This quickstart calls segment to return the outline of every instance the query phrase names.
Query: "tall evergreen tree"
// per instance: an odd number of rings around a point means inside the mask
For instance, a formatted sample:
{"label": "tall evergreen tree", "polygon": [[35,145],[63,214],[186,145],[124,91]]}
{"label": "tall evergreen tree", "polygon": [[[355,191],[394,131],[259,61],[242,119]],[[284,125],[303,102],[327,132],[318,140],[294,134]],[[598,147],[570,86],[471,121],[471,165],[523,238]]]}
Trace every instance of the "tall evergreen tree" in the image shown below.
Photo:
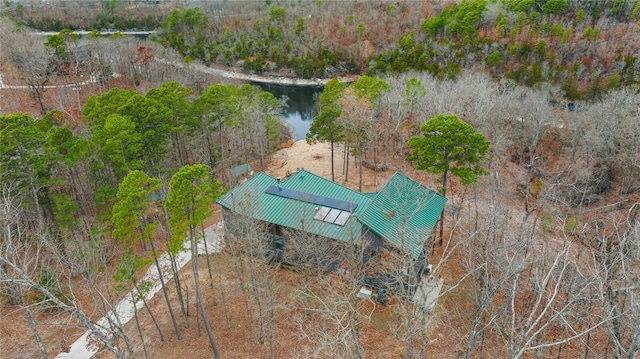
{"label": "tall evergreen tree", "polygon": [[224,186],[221,182],[213,180],[210,175],[208,166],[199,164],[185,166],[172,176],[169,186],[169,197],[166,204],[170,217],[171,230],[176,242],[184,239],[184,234],[188,233],[191,246],[192,258],[192,266],[194,277],[197,301],[215,358],[220,358],[218,350],[204,305],[199,279],[197,239],[198,228],[212,212],[212,204],[218,197],[224,193]]}
{"label": "tall evergreen tree", "polygon": [[[460,179],[463,185],[475,184],[479,176],[487,174],[487,170],[482,167],[482,163],[488,151],[490,144],[482,134],[476,132],[474,128],[454,115],[447,115],[439,114],[424,123],[421,127],[422,136],[411,137],[408,142],[408,147],[414,151],[406,160],[413,162],[415,168],[431,174],[441,174],[441,186],[440,193],[446,197],[448,182],[450,174]],[[440,221],[440,245],[442,245],[443,237],[443,210]]]}
{"label": "tall evergreen tree", "polygon": [[162,189],[163,185],[160,179],[149,177],[145,172],[135,170],[129,172],[119,185],[117,195],[117,200],[112,209],[111,223],[114,227],[113,236],[120,241],[130,241],[124,245],[131,251],[135,241],[141,241],[143,248],[149,243],[152,249],[152,254],[164,296],[178,340],[182,340],[182,335],[176,320],[169,297],[153,240],[155,236],[158,223],[148,219],[153,217],[150,197]]}
{"label": "tall evergreen tree", "polygon": [[331,145],[331,165],[332,181],[335,181],[334,162],[334,144],[343,140],[344,136],[344,127],[336,120],[340,117],[342,110],[338,100],[349,85],[334,78],[325,85],[322,93],[319,98],[318,107],[319,113],[314,119],[311,125],[308,133],[306,139],[308,143],[313,143],[317,141],[329,141]]}
{"label": "tall evergreen tree", "polygon": [[[200,123],[200,128],[204,132],[207,143],[207,149],[209,157],[209,166],[211,170],[217,167],[224,171],[225,166],[224,145],[224,129],[228,126],[233,126],[237,120],[240,108],[238,98],[238,89],[233,85],[214,84],[205,91],[199,98],[194,101],[195,111]],[[213,131],[218,131],[218,138],[219,144],[218,151],[220,158],[219,162],[220,166],[216,166],[215,155],[213,145],[213,139],[211,135]]]}
{"label": "tall evergreen tree", "polygon": [[166,126],[173,139],[173,145],[178,154],[179,166],[185,165],[185,151],[182,139],[182,136],[193,132],[196,127],[196,120],[193,110],[193,106],[189,99],[193,91],[189,88],[185,87],[174,81],[164,83],[158,88],[151,89],[146,95],[146,98],[155,100],[162,104],[172,111],[172,117]]}
{"label": "tall evergreen tree", "polygon": [[0,117],[0,184],[11,184],[13,188],[17,188],[23,195],[31,197],[31,210],[35,213],[38,223],[38,229],[42,230],[44,226],[45,215],[42,207],[40,198],[44,190],[50,186],[50,160],[46,148],[46,131],[41,128],[44,123],[34,119],[26,113],[16,113]]}

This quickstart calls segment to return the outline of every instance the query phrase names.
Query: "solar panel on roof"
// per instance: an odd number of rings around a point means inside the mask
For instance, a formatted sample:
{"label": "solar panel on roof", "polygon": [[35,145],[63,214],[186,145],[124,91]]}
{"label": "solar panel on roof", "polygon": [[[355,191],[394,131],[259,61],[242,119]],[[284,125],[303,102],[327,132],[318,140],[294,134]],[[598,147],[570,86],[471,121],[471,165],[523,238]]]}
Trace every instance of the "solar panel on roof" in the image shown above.
{"label": "solar panel on roof", "polygon": [[339,209],[331,209],[330,211],[324,219],[325,222],[332,223],[337,219],[341,212]]}
{"label": "solar panel on roof", "polygon": [[321,207],[317,212],[315,216],[314,215],[314,219],[323,221],[327,214],[329,213],[330,209],[331,208],[325,207]]}
{"label": "solar panel on roof", "polygon": [[344,226],[348,220],[351,214],[351,213],[346,211],[342,211],[333,223],[337,224],[341,226]]}
{"label": "solar panel on roof", "polygon": [[265,193],[296,200],[328,207],[351,212],[355,210],[357,206],[357,203],[349,202],[304,192],[272,185],[265,190]]}
{"label": "solar panel on roof", "polygon": [[341,225],[339,226],[344,226],[350,217],[351,216],[351,212],[339,210],[339,209],[324,207],[317,208],[316,213],[313,218],[327,223]]}

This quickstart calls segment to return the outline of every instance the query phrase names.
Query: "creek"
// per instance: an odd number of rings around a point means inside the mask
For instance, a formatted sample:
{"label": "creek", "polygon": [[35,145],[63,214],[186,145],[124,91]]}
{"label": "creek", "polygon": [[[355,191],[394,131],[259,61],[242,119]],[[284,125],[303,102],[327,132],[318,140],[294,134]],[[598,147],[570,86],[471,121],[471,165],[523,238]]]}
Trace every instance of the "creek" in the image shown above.
{"label": "creek", "polygon": [[[271,83],[268,80],[274,80],[264,76],[262,80],[257,76],[225,71],[221,70],[216,71],[215,67],[192,65],[192,67],[200,71],[217,74],[224,77],[246,80],[253,85],[259,87],[261,90],[271,92],[276,98],[281,99],[285,98],[282,114],[283,114],[283,121],[289,125],[293,130],[295,137],[295,141],[305,139],[316,113],[315,106],[317,99],[322,92],[322,83],[327,82],[322,80],[286,79],[280,81],[290,82],[293,84]],[[123,31],[122,34],[135,37],[142,40],[146,39],[155,31]],[[85,44],[87,31],[76,31],[80,36],[80,44]],[[34,32],[34,35],[44,36],[55,35],[59,33],[55,32]],[[113,32],[102,32],[103,36],[109,36]],[[318,83],[318,85],[309,85],[313,83]]]}
{"label": "creek", "polygon": [[315,106],[316,100],[322,91],[322,87],[314,86],[292,86],[276,84],[258,83],[252,83],[264,91],[270,92],[278,99],[286,98],[285,106],[283,106],[283,119],[287,124],[291,126],[295,134],[295,141],[305,139],[316,113]]}
{"label": "creek", "polygon": [[[239,73],[222,71],[221,76],[248,80],[249,83],[258,87],[262,90],[272,93],[276,98],[281,99],[285,98],[282,114],[283,114],[283,121],[287,123],[293,130],[295,137],[295,141],[305,139],[316,113],[315,108],[315,104],[323,89],[321,85],[323,81],[316,79],[320,85],[309,85],[312,80],[292,79],[284,79],[294,84],[269,83],[256,78],[260,76],[243,75]],[[123,31],[122,34],[133,36],[142,40],[146,39],[155,31]],[[215,73],[216,69],[211,67],[203,66],[191,66],[207,73]],[[80,44],[86,43],[86,35],[89,31],[76,31],[80,36]],[[35,35],[46,36],[58,34],[57,32],[34,32]],[[112,34],[111,32],[103,32],[104,37]],[[295,82],[304,83],[296,86]]]}

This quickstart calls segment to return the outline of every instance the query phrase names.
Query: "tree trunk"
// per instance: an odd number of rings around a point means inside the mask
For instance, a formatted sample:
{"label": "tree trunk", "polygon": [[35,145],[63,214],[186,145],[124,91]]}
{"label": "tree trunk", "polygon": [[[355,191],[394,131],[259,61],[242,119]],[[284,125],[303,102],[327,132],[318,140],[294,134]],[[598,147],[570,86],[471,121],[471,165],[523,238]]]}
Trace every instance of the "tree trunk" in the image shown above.
{"label": "tree trunk", "polygon": [[405,323],[407,331],[406,332],[406,338],[405,340],[407,352],[406,353],[406,358],[413,359],[415,355],[414,340],[415,342],[415,329],[413,323],[413,314],[412,312],[413,306],[403,305],[405,313],[405,317],[406,323]]}
{"label": "tree trunk", "polygon": [[[75,84],[74,88],[76,97],[76,103],[77,105],[78,113],[82,113],[82,105],[80,95],[80,91],[81,85],[79,79],[78,80],[79,74],[79,67],[80,61],[77,56],[75,56],[74,76]],[[74,54],[77,54],[77,52],[74,52]]]}
{"label": "tree trunk", "polygon": [[190,229],[191,244],[192,258],[192,267],[194,275],[195,288],[196,292],[196,297],[197,301],[209,340],[211,346],[214,352],[214,358],[219,359],[220,355],[218,350],[208,318],[205,308],[202,296],[199,282],[198,261],[198,255],[196,235],[196,228],[192,226]]}
{"label": "tree trunk", "polygon": [[355,357],[359,359],[365,358],[362,350],[362,346],[360,341],[359,332],[359,324],[358,303],[358,299],[355,293],[350,294],[351,307],[349,310],[349,324],[351,328],[352,338],[355,351]]}
{"label": "tree trunk", "polygon": [[636,358],[636,355],[640,349],[640,324],[636,326],[632,343],[628,351],[627,352],[627,359],[632,359]]}
{"label": "tree trunk", "polygon": [[255,271],[255,266],[249,266],[249,272],[251,283],[251,289],[253,293],[253,297],[258,309],[259,329],[259,336],[258,340],[260,344],[264,344],[265,338],[266,329],[265,320],[265,316],[258,283],[257,282]]}
{"label": "tree trunk", "polygon": [[219,261],[216,261],[218,279],[220,284],[219,283],[218,287],[220,291],[220,296],[222,303],[222,307],[224,311],[226,322],[226,328],[229,329],[231,328],[231,322],[228,309],[226,303],[226,299],[224,294],[224,290],[222,287],[223,280],[222,275],[222,270],[221,270]]}
{"label": "tree trunk", "polygon": [[[172,267],[172,271],[174,272],[174,279],[176,290],[177,296],[181,307],[181,311],[183,316],[184,322],[184,327],[189,329],[188,314],[188,289],[185,289],[185,292],[183,296],[183,290],[176,261],[174,256],[170,255]],[[185,295],[186,297],[186,304],[185,301]]]}
{"label": "tree trunk", "polygon": [[[188,316],[188,312],[183,295],[182,294],[182,289],[178,270],[174,255],[168,251],[167,253],[169,254],[171,265],[176,291],[184,321],[184,327],[189,328]],[[168,221],[169,216],[166,208],[163,204],[163,209],[165,218],[165,222],[167,230],[165,238],[167,248],[170,248],[171,245],[170,240],[170,227]],[[165,296],[165,300],[166,298],[169,296]]]}
{"label": "tree trunk", "polygon": [[331,149],[331,169],[332,181],[335,182],[334,163],[334,143],[333,138],[332,136],[330,141]]}
{"label": "tree trunk", "polygon": [[44,225],[44,217],[41,206],[39,202],[36,185],[35,182],[35,178],[32,174],[31,169],[25,166],[25,171],[29,176],[29,186],[32,198],[34,202],[34,207],[36,212],[38,227],[38,232],[42,232]]}
{"label": "tree trunk", "polygon": [[[165,284],[161,267],[160,267],[155,248],[153,241],[150,241],[153,253],[154,261],[156,268],[158,272],[159,279],[163,293],[169,312],[178,340],[182,340],[182,335],[174,315],[171,304]],[[177,273],[175,273],[175,277],[177,278]]]}
{"label": "tree trunk", "polygon": [[32,97],[38,101],[40,109],[40,114],[44,116],[47,112],[44,102],[44,93],[45,85],[48,80],[46,80],[41,84],[33,80],[28,80],[29,84],[32,96]]}
{"label": "tree trunk", "polygon": [[[591,346],[590,347],[591,333],[592,332],[588,332],[587,335],[585,343],[584,359],[588,359]],[[592,311],[593,304],[590,300],[589,304],[589,308],[588,312]],[[591,327],[592,323],[591,322],[591,318],[589,315],[588,320],[588,327]]]}
{"label": "tree trunk", "polygon": [[359,192],[362,192],[362,175],[363,169],[362,171],[363,163],[363,154],[361,150],[360,149],[359,162]]}
{"label": "tree trunk", "polygon": [[[444,209],[441,213],[439,221],[439,246],[441,247],[443,246],[444,226],[444,216],[445,212]],[[442,196],[446,196],[448,170],[443,172],[442,179]]]}
{"label": "tree trunk", "polygon": [[201,225],[203,239],[203,243],[205,252],[205,256],[207,265],[208,272],[210,283],[210,288],[213,288],[213,281],[212,272],[209,255],[205,231],[204,224]]}
{"label": "tree trunk", "polygon": [[222,117],[218,117],[218,127],[220,146],[220,157],[221,155],[220,163],[220,167],[221,171],[224,171],[224,157],[223,138],[221,118]]}
{"label": "tree trunk", "polygon": [[622,357],[622,352],[620,343],[621,331],[620,314],[616,305],[612,288],[609,285],[607,288],[607,296],[609,303],[611,307],[611,319],[612,323],[611,325],[610,336],[614,345],[614,350],[615,354],[614,358],[618,359]]}
{"label": "tree trunk", "polygon": [[135,356],[134,355],[134,350],[129,337],[125,329],[124,324],[120,318],[119,312],[113,307],[111,303],[102,296],[100,297],[104,302],[105,307],[110,309],[110,312],[112,315],[107,314],[103,317],[106,318],[108,323],[111,328],[112,333],[114,333],[112,340],[117,340],[118,336],[114,334],[119,333],[131,357]]}
{"label": "tree trunk", "polygon": [[[245,284],[245,271],[244,256],[241,252],[237,257],[237,261],[235,263],[236,271],[238,276],[240,288],[246,299],[245,301],[245,309],[247,313],[248,323],[248,327],[251,328],[250,322],[251,322],[253,314],[249,303],[249,299],[250,295],[249,290]],[[239,249],[240,252],[243,249]]]}
{"label": "tree trunk", "polygon": [[[17,293],[19,304],[24,310],[28,320],[28,324],[33,334],[35,340],[42,354],[42,358],[48,358],[49,356],[43,343],[42,339],[39,334],[35,320],[33,317],[30,307],[25,303],[24,298],[22,292],[16,289],[12,288],[13,292]],[[8,287],[14,287],[13,283],[8,282]]]}
{"label": "tree trunk", "polygon": [[164,343],[164,336],[153,313],[146,300],[145,295],[140,289],[137,284],[134,284],[137,291],[140,295],[141,299],[143,302],[143,304],[147,310],[160,336],[160,341]]}
{"label": "tree trunk", "polygon": [[426,318],[427,314],[425,310],[419,309],[420,311],[420,343],[419,358],[425,358],[425,350],[427,346],[427,341],[426,339],[428,334],[427,331],[428,331]]}
{"label": "tree trunk", "polygon": [[209,165],[212,172],[216,168],[215,163],[215,159],[213,153],[210,135],[207,131],[205,138],[207,145],[207,151],[209,159]]}
{"label": "tree trunk", "polygon": [[[267,289],[269,292],[267,295],[267,314],[268,334],[268,338],[270,359],[275,359],[274,342],[274,337],[272,328],[272,324],[275,320],[274,315],[273,293],[270,292],[271,288],[268,277],[264,279],[267,281]],[[265,276],[269,275],[268,271],[268,267],[265,267]]]}
{"label": "tree trunk", "polygon": [[[377,192],[377,149],[377,144],[374,144],[373,154],[374,158],[374,191]],[[386,162],[384,166],[383,164],[383,172],[386,165]]]}
{"label": "tree trunk", "polygon": [[184,160],[184,156],[179,134],[175,133],[173,137],[175,146],[178,153],[178,160],[179,158],[180,167],[183,167],[185,164]]}
{"label": "tree trunk", "polygon": [[[388,123],[387,129],[383,143],[383,167],[387,167],[388,154],[390,143],[391,136],[391,132],[390,119],[387,121],[387,125]],[[376,147],[377,149],[377,145],[376,143]]]}
{"label": "tree trunk", "polygon": [[134,317],[137,329],[141,340],[141,344],[143,349],[145,359],[146,358],[148,358],[148,353],[147,351],[143,333],[139,320],[138,315],[138,311],[136,307],[136,302],[135,297],[133,291],[130,292],[130,293],[132,301],[134,308],[133,307],[134,313]]}
{"label": "tree trunk", "polygon": [[258,141],[260,157],[260,162],[261,170],[264,171],[264,158],[263,149],[262,140],[261,137]]}
{"label": "tree trunk", "polygon": [[345,155],[344,153],[345,159],[344,171],[345,177],[345,182],[348,182],[349,161],[349,145],[345,143]]}

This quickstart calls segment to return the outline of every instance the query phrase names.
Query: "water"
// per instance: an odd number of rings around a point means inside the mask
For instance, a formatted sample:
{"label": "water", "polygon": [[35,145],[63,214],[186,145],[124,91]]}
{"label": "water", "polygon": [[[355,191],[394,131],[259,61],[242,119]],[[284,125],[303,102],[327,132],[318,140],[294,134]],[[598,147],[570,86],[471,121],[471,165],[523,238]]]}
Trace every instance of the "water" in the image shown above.
{"label": "water", "polygon": [[315,110],[314,108],[316,100],[322,91],[322,88],[316,87],[289,86],[273,84],[254,84],[263,90],[272,93],[275,97],[279,99],[286,95],[287,98],[286,105],[283,109],[283,120],[292,127],[295,133],[296,140],[305,139],[315,115]]}
{"label": "water", "polygon": [[[284,95],[287,98],[286,105],[283,109],[283,120],[293,128],[295,136],[295,140],[305,139],[315,115],[315,102],[322,91],[322,87],[302,86],[290,86],[277,84],[251,83],[264,91],[272,93],[276,98],[281,99]],[[143,40],[149,38],[151,34],[156,32],[147,32],[123,31],[122,33],[126,35],[135,37]],[[84,45],[87,40],[85,35],[86,31],[80,32],[80,44]],[[56,32],[42,32],[41,35],[45,36],[59,34]],[[106,37],[112,34],[104,31],[102,34]]]}

